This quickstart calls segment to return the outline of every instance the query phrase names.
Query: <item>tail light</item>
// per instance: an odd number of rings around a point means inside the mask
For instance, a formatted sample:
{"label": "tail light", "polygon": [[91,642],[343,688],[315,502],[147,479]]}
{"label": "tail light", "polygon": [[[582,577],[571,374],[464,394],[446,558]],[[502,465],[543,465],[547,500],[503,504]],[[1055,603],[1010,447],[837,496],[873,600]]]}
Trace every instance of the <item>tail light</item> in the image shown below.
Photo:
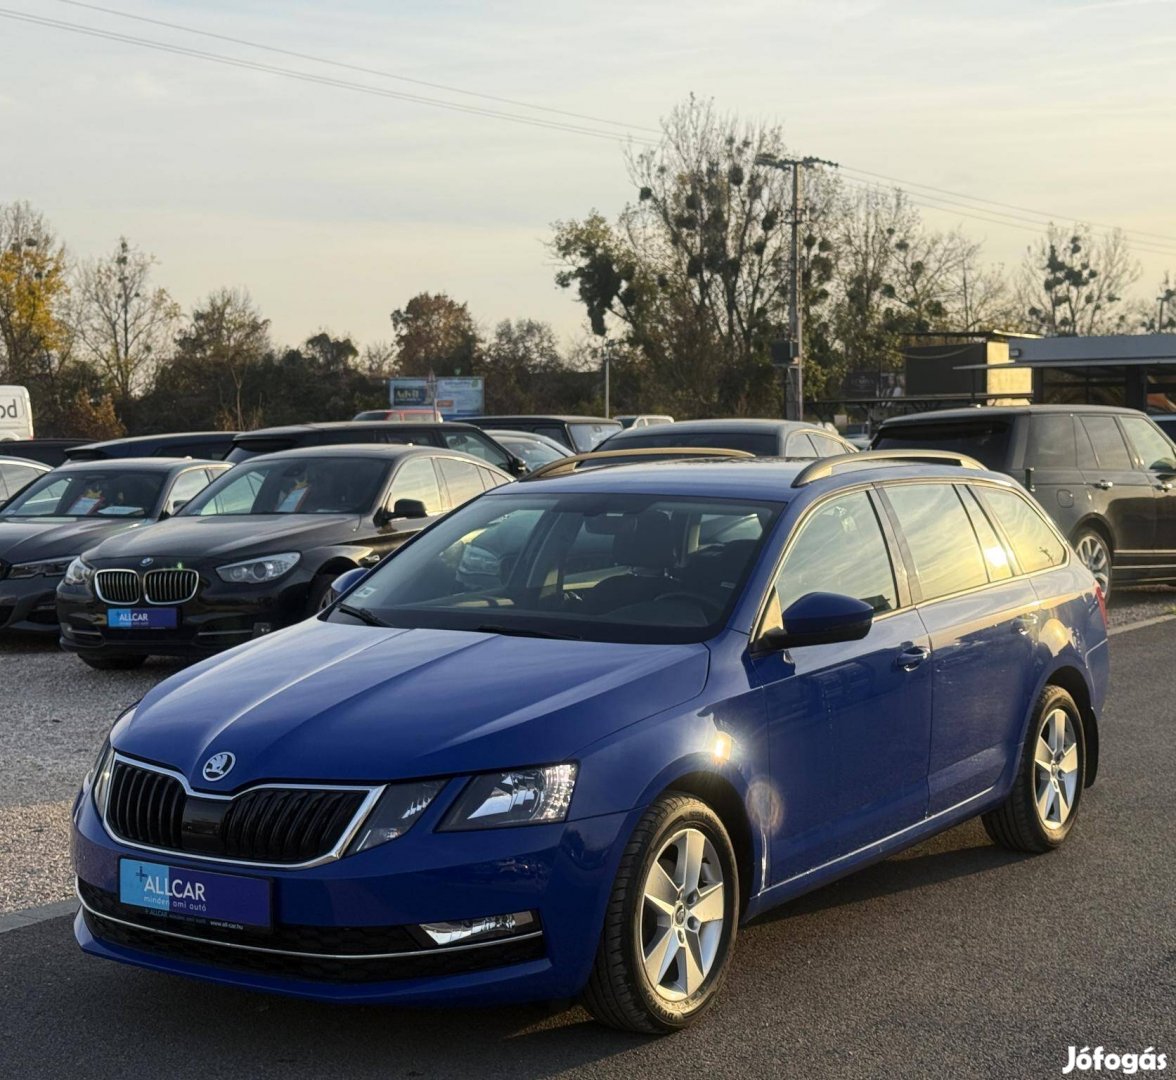
{"label": "tail light", "polygon": [[1103,620],[1105,626],[1108,622],[1108,616],[1106,598],[1102,588],[1096,583],[1095,588],[1095,592],[1099,607]]}

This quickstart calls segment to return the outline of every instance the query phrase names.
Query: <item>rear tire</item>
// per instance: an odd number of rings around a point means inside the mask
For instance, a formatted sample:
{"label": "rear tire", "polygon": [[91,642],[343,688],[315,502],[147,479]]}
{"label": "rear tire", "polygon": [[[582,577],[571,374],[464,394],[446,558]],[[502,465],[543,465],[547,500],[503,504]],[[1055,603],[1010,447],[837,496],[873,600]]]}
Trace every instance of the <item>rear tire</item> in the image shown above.
{"label": "rear tire", "polygon": [[1073,546],[1083,564],[1087,566],[1098,583],[1103,593],[1104,599],[1109,599],[1113,583],[1112,550],[1105,537],[1098,531],[1092,528],[1082,528],[1073,537]]}
{"label": "rear tire", "polygon": [[1068,692],[1050,684],[1040,695],[1030,723],[1013,787],[1006,801],[994,810],[982,815],[982,822],[990,838],[999,845],[1019,852],[1042,853],[1060,846],[1068,836],[1076,819],[1085,782],[1086,758],[1085,734],[1081,712]]}
{"label": "rear tire", "polygon": [[147,655],[99,656],[91,656],[79,652],[79,658],[92,669],[103,671],[123,671],[134,670],[142,666],[147,659]]}
{"label": "rear tire", "polygon": [[337,578],[338,574],[317,574],[312,581],[309,589],[305,617],[309,618],[314,616],[329,606],[328,599],[332,582]]}
{"label": "rear tire", "polygon": [[721,821],[711,808],[692,796],[671,792],[658,799],[642,817],[625,849],[612,890],[595,964],[582,1000],[597,1021],[622,1030],[659,1035],[681,1030],[697,1018],[712,1002],[724,981],[736,936],[740,907],[738,872],[733,846]]}

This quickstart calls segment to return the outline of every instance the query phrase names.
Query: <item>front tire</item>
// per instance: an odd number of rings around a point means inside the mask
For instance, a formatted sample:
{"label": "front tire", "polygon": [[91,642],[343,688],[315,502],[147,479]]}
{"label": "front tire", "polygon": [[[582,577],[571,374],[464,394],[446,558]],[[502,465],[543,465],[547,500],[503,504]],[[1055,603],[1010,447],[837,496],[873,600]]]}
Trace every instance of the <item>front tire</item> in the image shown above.
{"label": "front tire", "polygon": [[84,653],[79,653],[79,658],[92,669],[103,671],[127,671],[137,669],[143,665],[147,659],[147,655],[97,656],[91,656]]}
{"label": "front tire", "polygon": [[736,936],[740,907],[738,872],[734,849],[723,823],[708,805],[688,795],[671,792],[658,799],[641,819],[624,851],[610,898],[595,965],[584,994],[584,1004],[598,1021],[619,1029],[648,1034],[666,1034],[686,1027],[712,1003],[725,977]]}
{"label": "front tire", "polygon": [[1012,790],[1003,805],[981,816],[983,824],[993,842],[1015,851],[1040,853],[1059,847],[1069,834],[1076,819],[1085,782],[1086,758],[1085,735],[1081,712],[1071,696],[1062,688],[1050,685],[1043,689],[1034,712]]}
{"label": "front tire", "polygon": [[1101,590],[1105,600],[1110,598],[1113,577],[1111,548],[1101,533],[1091,528],[1083,528],[1074,536],[1073,546],[1080,559],[1093,575]]}

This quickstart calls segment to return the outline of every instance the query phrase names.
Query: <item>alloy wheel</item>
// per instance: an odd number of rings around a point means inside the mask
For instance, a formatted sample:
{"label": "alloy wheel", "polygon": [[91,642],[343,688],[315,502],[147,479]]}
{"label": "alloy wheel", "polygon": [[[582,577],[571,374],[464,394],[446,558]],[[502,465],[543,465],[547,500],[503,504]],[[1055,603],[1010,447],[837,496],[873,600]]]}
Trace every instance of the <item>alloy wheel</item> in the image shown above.
{"label": "alloy wheel", "polygon": [[713,844],[701,830],[688,826],[666,840],[649,868],[642,892],[639,933],[640,952],[646,976],[655,993],[666,1001],[678,1002],[698,992],[714,965],[723,934],[727,909],[726,889],[721,864]]}
{"label": "alloy wheel", "polygon": [[1058,830],[1064,826],[1072,811],[1079,780],[1079,756],[1076,733],[1072,719],[1064,709],[1057,707],[1048,712],[1041,724],[1035,746],[1034,760],[1035,766],[1035,801],[1039,820],[1047,830]]}
{"label": "alloy wheel", "polygon": [[1104,595],[1109,592],[1110,580],[1110,560],[1108,551],[1104,542],[1095,533],[1086,533],[1079,540],[1077,546],[1077,552],[1081,560],[1091,572]]}

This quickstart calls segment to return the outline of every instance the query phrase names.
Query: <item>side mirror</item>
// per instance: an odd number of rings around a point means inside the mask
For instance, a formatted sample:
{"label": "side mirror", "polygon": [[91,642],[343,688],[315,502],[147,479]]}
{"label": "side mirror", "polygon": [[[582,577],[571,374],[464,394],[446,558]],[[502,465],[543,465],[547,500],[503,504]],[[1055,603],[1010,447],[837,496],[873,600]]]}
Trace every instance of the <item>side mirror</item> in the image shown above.
{"label": "side mirror", "polygon": [[390,512],[385,508],[377,512],[375,521],[378,526],[383,526],[397,519],[417,519],[427,517],[428,513],[426,506],[422,501],[414,499],[397,499]]}
{"label": "side mirror", "polygon": [[516,456],[512,455],[507,468],[508,471],[517,478],[521,477],[529,473],[530,469],[526,462]]}
{"label": "side mirror", "polygon": [[329,592],[325,600],[326,603],[332,603],[356,584],[368,571],[363,568],[355,568],[340,575],[332,581]]}
{"label": "side mirror", "polygon": [[815,592],[806,595],[793,602],[782,614],[782,627],[767,631],[759,639],[759,646],[772,651],[792,647],[853,641],[863,639],[871,628],[874,612],[872,607],[860,600],[842,594]]}

